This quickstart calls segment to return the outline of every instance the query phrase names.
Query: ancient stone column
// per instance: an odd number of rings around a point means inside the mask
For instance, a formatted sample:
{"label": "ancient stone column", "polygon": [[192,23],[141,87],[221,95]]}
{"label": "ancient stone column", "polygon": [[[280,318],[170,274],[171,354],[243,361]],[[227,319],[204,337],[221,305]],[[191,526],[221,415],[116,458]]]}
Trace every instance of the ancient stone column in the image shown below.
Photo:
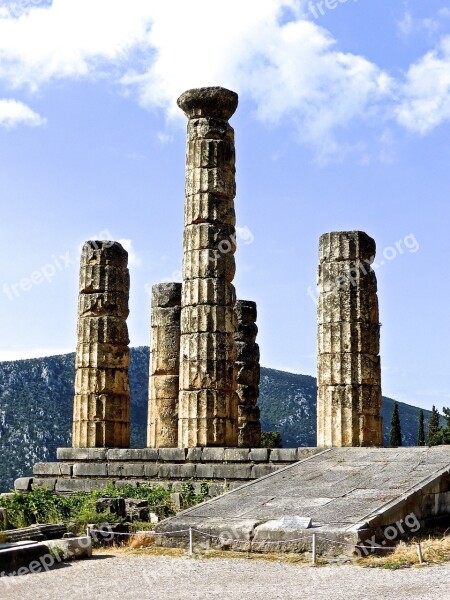
{"label": "ancient stone column", "polygon": [[243,300],[237,300],[236,305],[236,311],[238,324],[235,339],[237,351],[237,392],[239,397],[238,416],[238,447],[259,447],[261,442],[260,410],[257,404],[259,393],[260,369],[260,358],[259,345],[255,342],[258,331],[256,323],[257,317],[257,307],[255,302]]}
{"label": "ancient stone column", "polygon": [[180,329],[181,297],[181,283],[165,283],[152,286],[151,336],[149,402],[148,447],[178,447],[178,405],[179,383]]}
{"label": "ancient stone column", "polygon": [[381,408],[381,378],[379,350],[380,330],[376,276],[370,265],[375,256],[376,248],[375,241],[362,231],[334,232],[322,235],[320,239],[318,280],[319,290],[318,313],[318,389],[317,412],[317,445],[321,447],[342,446],[381,446],[383,442]]}
{"label": "ancient stone column", "polygon": [[77,346],[73,430],[73,447],[108,447],[125,448],[130,446],[130,399],[128,373],[129,361],[129,340],[126,320],[128,315],[129,273],[127,266],[128,254],[119,243],[106,241],[89,241],[84,244],[81,257],[78,314],[78,342]]}
{"label": "ancient stone column", "polygon": [[178,104],[188,117],[186,167],[186,184],[181,333],[179,415],[179,447],[216,446],[237,446],[236,350],[233,336],[236,328],[235,291],[232,283],[235,273],[235,212],[234,208],[235,184],[235,164],[234,131],[227,121],[237,109],[238,98],[235,93],[219,87],[188,90],[178,100]]}

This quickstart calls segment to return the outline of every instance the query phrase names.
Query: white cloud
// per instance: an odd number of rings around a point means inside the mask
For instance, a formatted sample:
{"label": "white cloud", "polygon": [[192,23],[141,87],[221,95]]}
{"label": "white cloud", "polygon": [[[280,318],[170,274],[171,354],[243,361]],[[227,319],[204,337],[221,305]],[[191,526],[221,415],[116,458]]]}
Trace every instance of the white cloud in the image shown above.
{"label": "white cloud", "polygon": [[275,122],[287,117],[294,121],[303,141],[334,149],[334,130],[366,114],[370,105],[386,93],[389,80],[376,66],[360,56],[337,51],[334,40],[324,29],[302,18],[303,0],[228,0],[226,10],[219,10],[217,3],[206,0],[183,2],[176,0],[136,0],[125,3],[121,0],[55,0],[51,6],[29,11],[18,18],[0,18],[0,79],[14,88],[25,86],[33,90],[54,79],[65,78],[94,77],[107,72],[112,79],[136,94],[142,106],[163,108],[173,115],[182,116],[174,103],[178,95],[190,87],[220,84],[234,89],[255,102],[259,119]]}
{"label": "white cloud", "polygon": [[47,121],[35,112],[27,105],[19,101],[11,99],[0,99],[0,127],[12,128],[21,125],[25,125],[34,127],[43,125]]}
{"label": "white cloud", "polygon": [[[207,85],[225,85],[254,103],[256,116],[265,123],[289,122],[301,141],[314,146],[320,159],[362,150],[359,141],[342,146],[339,141],[339,132],[358,120],[376,126],[394,113],[401,125],[414,130],[411,114],[421,112],[430,99],[417,81],[416,71],[421,71],[431,80],[438,61],[446,68],[446,58],[430,53],[410,68],[399,106],[395,107],[394,92],[400,86],[387,73],[363,56],[343,52],[329,32],[307,18],[307,0],[228,0],[225,11],[210,0],[151,0],[54,0],[50,6],[43,4],[15,18],[8,17],[2,11],[0,21],[0,81],[14,89],[24,87],[34,91],[55,80],[102,77],[119,86],[122,92],[135,96],[144,108],[162,108],[171,117],[184,118],[175,103],[177,96],[188,88]],[[445,109],[446,78],[442,71],[438,88],[441,108],[432,110],[436,123],[442,122]],[[402,26],[406,34],[414,26],[413,17],[406,12]],[[425,133],[435,125],[428,123],[416,128]],[[161,143],[169,142],[163,132],[159,137]],[[35,123],[39,123],[39,115],[34,115]]]}
{"label": "white cloud", "polygon": [[401,101],[395,110],[398,122],[412,132],[424,135],[428,133],[443,122],[450,120],[450,35],[442,39],[438,47],[421,58],[409,68],[404,85],[401,90]]}
{"label": "white cloud", "polygon": [[399,33],[403,36],[409,36],[414,30],[414,21],[411,13],[407,9],[403,15],[401,19],[397,22],[397,26]]}
{"label": "white cloud", "polygon": [[141,258],[138,255],[134,249],[133,245],[132,240],[128,239],[122,239],[118,241],[125,249],[128,253],[128,265],[131,267],[137,267],[141,266],[142,262]]}

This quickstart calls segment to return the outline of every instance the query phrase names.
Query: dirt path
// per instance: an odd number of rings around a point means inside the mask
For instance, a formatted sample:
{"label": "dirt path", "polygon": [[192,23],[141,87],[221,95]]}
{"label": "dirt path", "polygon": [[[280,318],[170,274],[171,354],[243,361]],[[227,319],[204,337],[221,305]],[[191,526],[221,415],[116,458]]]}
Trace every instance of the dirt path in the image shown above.
{"label": "dirt path", "polygon": [[0,600],[58,600],[66,598],[105,600],[205,600],[213,598],[224,600],[301,600],[377,600],[394,597],[398,600],[434,600],[447,597],[450,583],[450,565],[426,567],[393,571],[346,566],[335,566],[314,568],[274,561],[239,559],[195,559],[137,555],[97,556],[90,560],[76,562],[45,573],[0,579]]}

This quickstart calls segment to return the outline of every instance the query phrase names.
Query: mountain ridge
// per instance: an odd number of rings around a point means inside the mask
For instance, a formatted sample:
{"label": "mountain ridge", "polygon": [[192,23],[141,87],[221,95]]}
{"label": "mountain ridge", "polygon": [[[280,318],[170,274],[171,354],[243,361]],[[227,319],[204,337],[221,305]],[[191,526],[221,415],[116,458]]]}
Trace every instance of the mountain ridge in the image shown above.
{"label": "mountain ridge", "polygon": [[[71,446],[71,429],[74,375],[75,377],[74,353],[14,361],[0,362],[0,492],[11,488],[14,478],[30,473],[35,462],[55,460],[57,447]],[[284,447],[316,446],[316,380],[313,376],[298,374],[262,367],[259,405],[261,409],[261,419],[264,430],[276,430],[281,432]],[[149,347],[137,347],[131,349],[130,379],[131,397],[132,447],[145,447],[146,439]],[[416,441],[419,408],[399,402],[400,415],[404,445],[414,445]],[[394,399],[383,397],[384,438],[387,445]],[[431,412],[424,411],[426,423]]]}

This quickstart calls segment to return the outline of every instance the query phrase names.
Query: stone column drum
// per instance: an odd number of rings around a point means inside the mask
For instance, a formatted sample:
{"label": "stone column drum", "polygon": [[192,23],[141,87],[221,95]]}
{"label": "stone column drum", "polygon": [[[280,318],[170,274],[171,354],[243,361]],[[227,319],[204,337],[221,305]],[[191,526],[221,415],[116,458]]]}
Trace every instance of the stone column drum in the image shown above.
{"label": "stone column drum", "polygon": [[236,312],[238,324],[235,336],[237,351],[237,392],[239,397],[238,416],[238,447],[260,447],[261,439],[260,411],[257,405],[259,394],[260,368],[260,358],[259,345],[255,342],[258,331],[256,323],[257,317],[257,307],[255,302],[243,300],[237,300],[236,305]]}
{"label": "stone column drum", "polygon": [[238,97],[234,92],[218,87],[189,90],[178,99],[178,104],[188,118],[186,165],[186,184],[181,333],[179,416],[179,447],[219,446],[237,446],[236,350],[234,340],[236,327],[235,292],[232,282],[235,274],[235,164],[234,131],[227,121],[237,109]]}
{"label": "stone column drum", "polygon": [[382,446],[383,440],[381,409],[380,330],[376,276],[370,265],[375,256],[376,248],[375,241],[362,231],[334,232],[322,235],[320,239],[318,281],[319,289],[318,312],[318,388],[317,411],[317,443],[318,447],[347,446]]}
{"label": "stone column drum", "polygon": [[180,328],[181,298],[181,283],[164,283],[152,286],[151,336],[149,403],[148,446],[156,448],[161,447],[178,447],[178,404],[179,382]]}
{"label": "stone column drum", "polygon": [[129,363],[129,340],[127,326],[129,287],[128,254],[119,243],[107,241],[89,241],[84,244],[81,257],[78,314],[78,341],[76,355],[76,371],[73,428],[73,447],[107,447],[126,448],[130,446],[130,399],[128,373]]}

